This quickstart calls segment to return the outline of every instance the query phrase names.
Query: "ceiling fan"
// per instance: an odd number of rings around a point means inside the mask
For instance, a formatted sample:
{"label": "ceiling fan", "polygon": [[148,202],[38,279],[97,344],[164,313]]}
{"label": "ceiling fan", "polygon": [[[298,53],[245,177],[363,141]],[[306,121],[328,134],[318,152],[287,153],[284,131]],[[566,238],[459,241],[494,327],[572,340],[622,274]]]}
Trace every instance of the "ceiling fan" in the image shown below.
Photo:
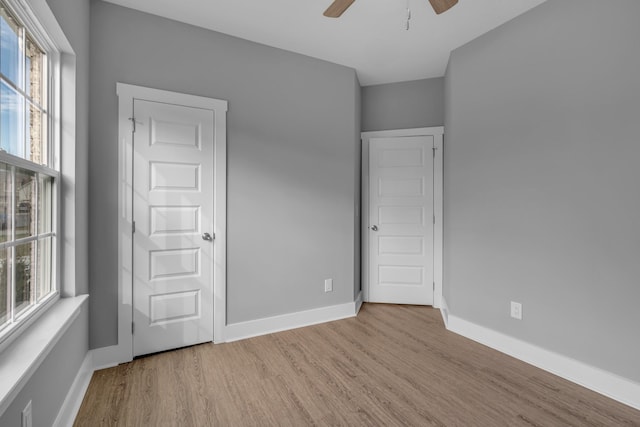
{"label": "ceiling fan", "polygon": [[[328,7],[324,13],[324,16],[334,18],[340,17],[351,5],[355,0],[334,0],[334,2]],[[437,15],[446,11],[459,2],[457,0],[429,0]]]}

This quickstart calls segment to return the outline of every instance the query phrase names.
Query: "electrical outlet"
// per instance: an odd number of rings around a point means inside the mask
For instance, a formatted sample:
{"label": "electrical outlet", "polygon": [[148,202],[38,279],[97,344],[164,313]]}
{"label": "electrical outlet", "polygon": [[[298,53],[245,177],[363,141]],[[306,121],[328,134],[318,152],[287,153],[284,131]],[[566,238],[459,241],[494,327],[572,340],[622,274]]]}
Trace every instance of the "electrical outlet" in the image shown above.
{"label": "electrical outlet", "polygon": [[22,412],[22,414],[21,427],[32,427],[32,401],[30,400],[25,407]]}
{"label": "electrical outlet", "polygon": [[522,304],[520,303],[511,301],[511,317],[520,320],[522,320]]}
{"label": "electrical outlet", "polygon": [[332,292],[333,290],[333,279],[326,279],[324,283],[324,286],[325,292]]}

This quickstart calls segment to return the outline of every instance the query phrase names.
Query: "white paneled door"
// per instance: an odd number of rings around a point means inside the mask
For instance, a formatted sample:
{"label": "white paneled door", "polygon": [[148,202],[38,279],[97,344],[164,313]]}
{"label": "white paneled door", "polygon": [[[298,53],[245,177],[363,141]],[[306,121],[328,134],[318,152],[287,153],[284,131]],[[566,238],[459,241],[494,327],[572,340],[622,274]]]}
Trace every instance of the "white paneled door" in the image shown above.
{"label": "white paneled door", "polygon": [[135,130],[133,136],[133,218],[135,225],[133,236],[133,352],[134,356],[213,341],[213,245],[214,127],[215,119],[213,110],[134,99]]}
{"label": "white paneled door", "polygon": [[434,299],[434,184],[434,137],[430,135],[371,138],[369,142],[369,226],[367,231],[369,244],[369,288],[368,301],[405,304],[433,305]]}

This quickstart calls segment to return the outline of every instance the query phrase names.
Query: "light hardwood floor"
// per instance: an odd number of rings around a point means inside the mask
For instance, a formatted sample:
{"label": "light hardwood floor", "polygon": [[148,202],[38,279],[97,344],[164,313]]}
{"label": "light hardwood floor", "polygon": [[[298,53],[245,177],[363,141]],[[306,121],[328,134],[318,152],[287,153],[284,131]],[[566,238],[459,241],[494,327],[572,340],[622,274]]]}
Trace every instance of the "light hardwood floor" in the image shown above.
{"label": "light hardwood floor", "polygon": [[640,412],[445,330],[439,311],[429,307],[365,304],[358,317],[221,345],[206,344],[141,358],[120,366],[95,372],[74,426],[438,426],[640,426]]}

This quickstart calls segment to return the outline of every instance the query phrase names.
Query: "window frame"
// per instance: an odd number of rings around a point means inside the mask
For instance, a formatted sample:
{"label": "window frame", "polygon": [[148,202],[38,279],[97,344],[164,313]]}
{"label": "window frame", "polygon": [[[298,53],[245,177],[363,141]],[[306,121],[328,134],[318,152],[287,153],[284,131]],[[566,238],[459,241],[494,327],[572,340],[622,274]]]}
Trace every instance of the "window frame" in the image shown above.
{"label": "window frame", "polygon": [[52,239],[51,248],[51,292],[39,302],[34,304],[19,315],[19,319],[9,324],[0,330],[0,354],[5,349],[29,327],[33,322],[50,308],[60,299],[61,291],[61,238],[61,175],[60,171],[61,129],[60,117],[61,113],[61,50],[54,42],[27,3],[23,0],[2,0],[3,4],[25,30],[26,35],[42,49],[46,56],[47,65],[46,69],[47,75],[42,77],[46,80],[46,91],[47,102],[43,106],[47,113],[47,121],[42,125],[46,127],[47,143],[47,164],[41,165],[0,150],[0,162],[35,173],[38,177],[42,175],[52,178],[51,195],[51,232],[34,234],[37,238],[40,234],[50,234]]}

